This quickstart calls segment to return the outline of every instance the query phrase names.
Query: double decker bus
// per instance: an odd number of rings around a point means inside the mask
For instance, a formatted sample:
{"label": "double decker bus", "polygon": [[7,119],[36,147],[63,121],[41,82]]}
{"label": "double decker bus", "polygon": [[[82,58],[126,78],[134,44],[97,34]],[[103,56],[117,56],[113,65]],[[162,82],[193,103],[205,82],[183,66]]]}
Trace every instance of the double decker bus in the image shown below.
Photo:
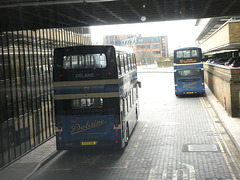
{"label": "double decker bus", "polygon": [[56,130],[56,141],[58,150],[92,146],[101,147],[111,147],[122,148],[126,146],[130,136],[133,131],[139,117],[138,94],[138,87],[142,85],[137,78],[137,70],[135,56],[132,49],[126,48],[119,48],[112,46],[99,46],[81,46],[61,48],[55,49],[54,54],[54,96],[55,108]]}
{"label": "double decker bus", "polygon": [[200,94],[204,95],[205,94],[204,75],[202,59],[202,53],[201,48],[193,47],[187,47],[189,48],[184,48],[178,49],[174,51],[174,72],[175,92],[176,96],[182,95],[193,94]]}

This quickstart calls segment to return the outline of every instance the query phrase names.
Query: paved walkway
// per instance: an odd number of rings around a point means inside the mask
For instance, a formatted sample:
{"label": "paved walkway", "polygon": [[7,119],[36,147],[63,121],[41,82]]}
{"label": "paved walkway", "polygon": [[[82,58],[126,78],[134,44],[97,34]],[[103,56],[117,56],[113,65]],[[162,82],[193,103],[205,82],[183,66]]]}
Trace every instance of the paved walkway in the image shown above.
{"label": "paved walkway", "polygon": [[[0,180],[12,180],[25,179],[28,177],[42,166],[49,161],[59,153],[56,150],[55,141],[55,137],[45,143],[41,145],[32,151],[8,166],[4,169],[0,171]],[[220,120],[221,120],[225,128],[229,134],[236,146],[240,153],[240,118],[232,118],[228,116],[226,112],[222,106],[217,100],[210,90],[206,86],[206,96],[213,107]],[[138,68],[141,73],[149,72],[154,73],[172,73],[174,69],[170,68],[157,68],[156,65],[149,65],[147,66],[141,66]]]}
{"label": "paved walkway", "polygon": [[213,94],[209,89],[210,88],[206,87],[206,96],[209,101],[214,109],[218,117],[221,121],[224,127],[228,133],[235,145],[239,152],[240,152],[240,118],[233,118],[229,116],[223,107],[216,98]]}
{"label": "paved walkway", "polygon": [[55,157],[58,152],[56,149],[55,140],[55,136],[48,141],[39,146],[35,149],[8,166],[4,169],[0,171],[0,179],[3,180],[20,180],[25,179],[33,173],[54,157]]}

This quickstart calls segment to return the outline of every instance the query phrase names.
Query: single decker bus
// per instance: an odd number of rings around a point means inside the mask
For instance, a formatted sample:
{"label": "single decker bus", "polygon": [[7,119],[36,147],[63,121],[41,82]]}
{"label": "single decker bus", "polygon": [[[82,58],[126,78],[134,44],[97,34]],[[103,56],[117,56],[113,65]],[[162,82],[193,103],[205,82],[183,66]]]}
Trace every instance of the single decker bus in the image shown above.
{"label": "single decker bus", "polygon": [[138,88],[142,84],[138,81],[137,74],[136,60],[132,49],[120,47],[96,45],[82,46],[59,48],[55,49],[54,54],[54,78],[53,76],[56,129],[56,141],[58,150],[65,150],[74,148],[91,147],[111,147],[120,149],[126,146],[130,136],[133,131],[139,116],[138,93]]}
{"label": "single decker bus", "polygon": [[189,48],[184,48],[178,49],[174,51],[174,72],[175,92],[176,96],[182,95],[195,94],[199,94],[203,95],[205,94],[204,75],[202,59],[202,53],[201,48],[193,47],[187,47]]}

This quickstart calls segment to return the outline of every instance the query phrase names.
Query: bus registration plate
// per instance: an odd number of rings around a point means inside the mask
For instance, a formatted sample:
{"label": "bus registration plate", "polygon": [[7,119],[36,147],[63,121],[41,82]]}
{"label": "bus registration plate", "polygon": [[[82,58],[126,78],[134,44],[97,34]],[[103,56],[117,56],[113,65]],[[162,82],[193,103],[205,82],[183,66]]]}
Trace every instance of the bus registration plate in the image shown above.
{"label": "bus registration plate", "polygon": [[193,94],[195,92],[186,92],[186,94]]}
{"label": "bus registration plate", "polygon": [[86,142],[81,142],[81,145],[84,146],[92,145],[96,145],[98,143],[95,141],[90,141]]}

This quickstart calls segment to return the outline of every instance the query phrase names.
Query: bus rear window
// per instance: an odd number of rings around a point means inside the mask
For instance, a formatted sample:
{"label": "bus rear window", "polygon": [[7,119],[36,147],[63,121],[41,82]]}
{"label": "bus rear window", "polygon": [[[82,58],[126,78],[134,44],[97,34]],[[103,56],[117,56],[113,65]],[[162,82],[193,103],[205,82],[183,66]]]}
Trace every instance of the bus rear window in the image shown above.
{"label": "bus rear window", "polygon": [[85,54],[75,55],[63,56],[63,69],[83,69],[94,68],[92,69],[99,68],[105,68],[107,64],[106,55],[101,53],[97,53],[99,54]]}
{"label": "bus rear window", "polygon": [[180,77],[188,77],[199,76],[200,75],[200,71],[202,70],[194,69],[190,69],[192,70],[179,70],[177,71],[177,75]]}
{"label": "bus rear window", "polygon": [[85,98],[81,99],[76,99],[72,100],[72,109],[86,109],[99,108],[103,108],[103,98]]}

